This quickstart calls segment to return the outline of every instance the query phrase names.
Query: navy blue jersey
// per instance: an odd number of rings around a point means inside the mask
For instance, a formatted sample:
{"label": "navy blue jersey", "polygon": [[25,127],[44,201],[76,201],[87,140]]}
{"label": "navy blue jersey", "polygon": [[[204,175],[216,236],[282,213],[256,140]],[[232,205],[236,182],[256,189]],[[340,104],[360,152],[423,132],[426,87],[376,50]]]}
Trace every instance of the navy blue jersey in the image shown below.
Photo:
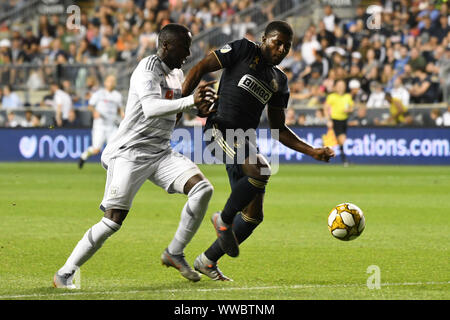
{"label": "navy blue jersey", "polygon": [[289,91],[287,78],[285,74],[278,68],[265,63],[258,45],[244,38],[230,43],[219,49],[214,52],[224,70],[221,77],[218,92],[219,98],[216,104],[218,107],[217,112],[211,115],[208,120],[220,124],[222,128],[226,128],[235,129],[240,128],[245,130],[251,128],[256,129],[259,124],[262,112],[266,105],[279,108],[286,108],[289,100]]}

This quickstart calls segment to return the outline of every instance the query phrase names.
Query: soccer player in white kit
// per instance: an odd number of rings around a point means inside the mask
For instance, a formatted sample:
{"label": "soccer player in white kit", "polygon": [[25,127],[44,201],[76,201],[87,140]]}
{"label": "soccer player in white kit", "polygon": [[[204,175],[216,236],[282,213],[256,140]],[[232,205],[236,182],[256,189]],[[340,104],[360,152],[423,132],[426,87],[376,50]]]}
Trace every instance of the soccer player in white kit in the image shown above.
{"label": "soccer player in white kit", "polygon": [[184,77],[180,67],[190,53],[191,35],[187,28],[178,24],[168,24],[159,33],[157,53],[141,60],[131,76],[129,94],[124,118],[118,130],[106,147],[102,155],[102,164],[107,171],[107,176],[104,196],[100,207],[105,213],[101,221],[90,228],[76,246],[62,268],[55,273],[53,283],[56,288],[76,289],[73,279],[76,270],[84,264],[102,245],[106,239],[119,230],[131,207],[134,196],[145,181],[149,180],[163,188],[169,193],[185,193],[188,198],[182,210],[180,222],[172,241],[162,254],[161,259],[164,265],[174,267],[186,278],[192,281],[200,281],[200,274],[193,270],[185,260],[183,251],[198,229],[203,219],[213,192],[213,187],[192,161],[171,149],[170,140],[176,121],[176,114],[181,112],[196,111],[201,115],[209,115],[211,105],[217,98],[214,90],[208,86],[211,82],[199,86],[192,96],[181,97],[182,84]]}
{"label": "soccer player in white kit", "polygon": [[116,77],[113,75],[108,75],[104,81],[104,88],[97,90],[88,101],[88,108],[92,113],[93,117],[92,140],[92,145],[90,146],[81,154],[78,165],[80,169],[83,167],[85,161],[91,156],[99,154],[105,143],[107,143],[117,130],[120,122],[124,115],[122,107],[122,96],[119,91],[115,90],[116,82]]}

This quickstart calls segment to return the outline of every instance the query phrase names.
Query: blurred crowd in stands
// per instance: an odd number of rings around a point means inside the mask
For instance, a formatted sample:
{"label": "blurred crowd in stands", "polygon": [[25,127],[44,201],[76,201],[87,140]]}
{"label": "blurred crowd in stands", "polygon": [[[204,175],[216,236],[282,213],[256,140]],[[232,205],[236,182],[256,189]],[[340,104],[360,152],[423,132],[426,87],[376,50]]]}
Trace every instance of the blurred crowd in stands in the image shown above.
{"label": "blurred crowd in stands", "polygon": [[[327,95],[333,92],[335,83],[343,79],[352,95],[356,108],[349,125],[379,125],[374,119],[358,120],[367,117],[367,110],[389,107],[386,92],[401,100],[406,107],[412,104],[434,104],[441,103],[440,108],[431,108],[420,124],[414,118],[408,124],[450,126],[448,101],[450,94],[450,19],[448,5],[445,1],[419,0],[386,0],[378,2],[382,9],[379,27],[370,24],[374,14],[369,14],[364,6],[356,8],[355,17],[343,19],[336,14],[331,6],[324,6],[319,22],[310,25],[305,32],[296,32],[292,49],[280,67],[289,77],[292,107],[287,110],[287,121],[292,124],[307,125],[324,125],[323,108]],[[29,113],[14,121],[14,110],[22,107],[54,108],[56,96],[71,105],[65,115],[66,119],[75,117],[79,107],[85,107],[89,97],[98,88],[99,78],[88,74],[83,79],[84,91],[80,92],[74,84],[74,75],[67,66],[75,64],[103,64],[111,65],[124,61],[137,61],[155,51],[158,30],[170,21],[188,25],[194,36],[215,25],[220,25],[224,28],[237,25],[236,14],[255,4],[260,0],[216,0],[212,1],[176,0],[100,0],[92,12],[81,12],[80,28],[67,28],[64,19],[57,15],[40,15],[37,26],[0,25],[0,33],[9,35],[0,39],[0,92],[1,110],[7,110],[7,116],[0,115],[0,126],[30,126],[39,122]],[[57,84],[55,84],[39,103],[31,105],[26,96],[22,99],[13,91],[21,71],[8,65],[35,64],[43,66],[43,74],[31,73],[23,80],[31,90],[47,87],[49,81],[56,80],[54,72],[44,66],[57,65]],[[242,33],[255,41],[253,30],[256,26],[253,21],[241,21]],[[0,0],[0,8],[5,11],[11,8],[24,5],[24,0],[6,1]],[[198,119],[185,119],[186,125],[195,125],[203,123]],[[313,109],[314,113],[304,113],[295,106]],[[273,18],[268,5],[264,13],[269,19]],[[77,124],[75,120],[69,123]]]}
{"label": "blurred crowd in stands", "polygon": [[[303,100],[305,105],[314,108],[322,108],[328,94],[333,93],[335,82],[344,79],[357,107],[354,115],[365,113],[367,109],[389,107],[390,103],[386,98],[386,93],[391,93],[393,98],[399,98],[406,108],[412,104],[422,104],[449,103],[450,73],[450,18],[447,3],[435,1],[382,0],[381,22],[378,26],[371,26],[370,16],[364,7],[357,7],[355,18],[343,21],[334,12],[331,6],[325,6],[322,18],[318,23],[310,26],[302,37],[297,38],[289,55],[280,65],[290,79],[291,97],[297,100]],[[420,124],[429,125],[450,125],[442,120],[440,108],[433,108]],[[302,114],[296,115],[294,109],[292,117],[298,117],[297,123],[308,122]],[[437,121],[428,121],[434,117]],[[410,119],[411,125],[416,119]]]}

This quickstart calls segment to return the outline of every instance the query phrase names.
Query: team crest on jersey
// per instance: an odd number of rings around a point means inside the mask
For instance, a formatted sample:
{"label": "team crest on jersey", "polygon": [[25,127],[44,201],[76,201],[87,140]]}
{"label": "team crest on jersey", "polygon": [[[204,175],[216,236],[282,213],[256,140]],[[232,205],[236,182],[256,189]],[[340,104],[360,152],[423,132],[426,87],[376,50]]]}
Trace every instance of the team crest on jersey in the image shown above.
{"label": "team crest on jersey", "polygon": [[265,105],[269,101],[272,96],[272,91],[263,83],[251,75],[247,74],[240,79],[238,86],[242,88],[250,93],[260,102]]}
{"label": "team crest on jersey", "polygon": [[252,64],[250,64],[249,68],[253,69],[255,70],[258,63],[259,63],[259,58],[260,60],[259,56],[255,56],[255,58],[253,60]]}
{"label": "team crest on jersey", "polygon": [[220,51],[222,53],[226,53],[232,50],[231,46],[228,44],[227,44],[221,48]]}
{"label": "team crest on jersey", "polygon": [[270,86],[273,91],[276,92],[278,91],[278,84],[276,80],[277,79],[272,79],[270,83]]}

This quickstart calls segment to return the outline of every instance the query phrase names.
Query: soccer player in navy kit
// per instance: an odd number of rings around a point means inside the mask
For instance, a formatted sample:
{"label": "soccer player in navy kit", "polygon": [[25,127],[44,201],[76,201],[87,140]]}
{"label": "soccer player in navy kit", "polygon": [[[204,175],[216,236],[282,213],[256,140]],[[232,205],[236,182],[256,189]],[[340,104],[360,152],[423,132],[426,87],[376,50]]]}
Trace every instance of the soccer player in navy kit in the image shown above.
{"label": "soccer player in navy kit", "polygon": [[[292,44],[293,31],[290,25],[283,21],[273,21],[266,26],[261,45],[245,39],[234,41],[211,53],[190,70],[183,85],[183,96],[189,95],[196,87],[205,74],[223,69],[218,92],[219,98],[215,105],[216,111],[208,116],[205,132],[209,129],[212,134],[208,147],[214,155],[225,163],[232,191],[222,211],[214,214],[211,219],[218,237],[216,241],[203,253],[198,256],[194,263],[195,269],[214,280],[231,281],[218,269],[217,262],[225,253],[236,258],[239,253],[239,244],[243,242],[263,220],[263,199],[266,185],[270,176],[270,164],[259,152],[254,139],[246,137],[243,143],[230,143],[229,135],[234,129],[251,130],[258,127],[262,111],[268,104],[268,117],[271,129],[278,129],[280,142],[290,148],[308,155],[320,161],[327,161],[335,155],[331,148],[314,148],[301,139],[285,125],[285,109],[288,103],[289,95],[288,81],[286,75],[276,67],[287,55]],[[238,156],[245,153],[244,161],[239,161]]]}

